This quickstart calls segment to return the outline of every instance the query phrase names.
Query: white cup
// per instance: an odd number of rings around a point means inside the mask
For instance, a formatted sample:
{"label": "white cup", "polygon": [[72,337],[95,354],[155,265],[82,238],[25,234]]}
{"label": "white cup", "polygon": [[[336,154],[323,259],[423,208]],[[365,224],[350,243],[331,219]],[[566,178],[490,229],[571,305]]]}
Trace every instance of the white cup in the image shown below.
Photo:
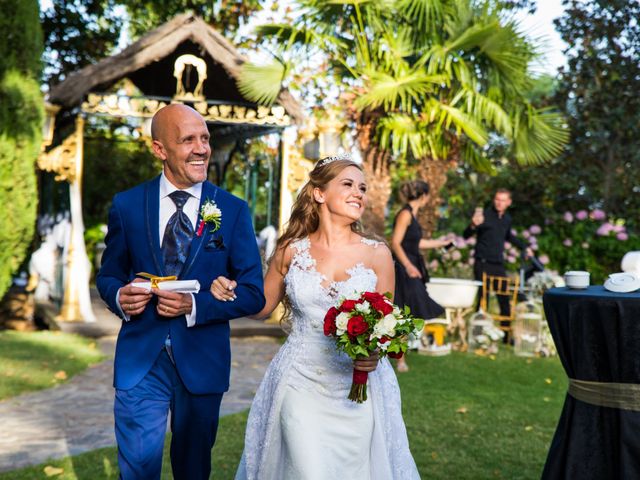
{"label": "white cup", "polygon": [[567,287],[573,289],[584,289],[589,287],[590,281],[590,273],[586,271],[567,271],[564,275],[564,279]]}

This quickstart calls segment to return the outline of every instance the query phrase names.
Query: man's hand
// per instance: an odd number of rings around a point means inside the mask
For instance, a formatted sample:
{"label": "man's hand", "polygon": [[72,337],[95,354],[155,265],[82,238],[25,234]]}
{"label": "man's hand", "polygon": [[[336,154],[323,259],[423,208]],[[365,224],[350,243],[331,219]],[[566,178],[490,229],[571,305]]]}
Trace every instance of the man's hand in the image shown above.
{"label": "man's hand", "polygon": [[535,256],[534,252],[531,247],[527,247],[525,251],[525,258],[527,259]]}
{"label": "man's hand", "polygon": [[161,317],[171,318],[182,315],[188,315],[192,313],[193,299],[191,294],[166,291],[158,289],[153,289],[153,293],[158,297],[157,312]]}
{"label": "man's hand", "polygon": [[480,208],[476,208],[472,217],[471,222],[471,223],[474,228],[477,227],[483,223],[484,223],[484,217],[483,210]]}
{"label": "man's hand", "polygon": [[136,278],[129,284],[119,289],[119,297],[120,306],[123,312],[124,313],[129,316],[137,315],[141,314],[152,297],[152,293],[146,289],[134,286],[135,283],[148,281],[141,278]]}
{"label": "man's hand", "polygon": [[377,351],[369,352],[369,357],[360,358],[354,361],[354,369],[361,371],[370,372],[374,371],[377,367],[379,359],[379,355]]}
{"label": "man's hand", "polygon": [[237,297],[234,290],[237,286],[237,282],[233,280],[228,279],[223,276],[218,276],[212,283],[210,289],[211,294],[219,301],[234,301]]}

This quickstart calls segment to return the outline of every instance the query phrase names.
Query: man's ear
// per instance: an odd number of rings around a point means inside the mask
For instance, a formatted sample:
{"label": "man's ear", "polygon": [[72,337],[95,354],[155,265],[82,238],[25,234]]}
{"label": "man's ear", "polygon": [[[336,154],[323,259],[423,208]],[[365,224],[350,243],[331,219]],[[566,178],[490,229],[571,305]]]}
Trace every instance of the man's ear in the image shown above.
{"label": "man's ear", "polygon": [[321,204],[325,202],[324,194],[323,193],[321,189],[317,187],[315,187],[313,191],[313,195],[316,202]]}
{"label": "man's ear", "polygon": [[167,159],[167,155],[164,147],[162,143],[158,140],[153,140],[152,144],[152,148],[154,155],[158,158],[163,161]]}

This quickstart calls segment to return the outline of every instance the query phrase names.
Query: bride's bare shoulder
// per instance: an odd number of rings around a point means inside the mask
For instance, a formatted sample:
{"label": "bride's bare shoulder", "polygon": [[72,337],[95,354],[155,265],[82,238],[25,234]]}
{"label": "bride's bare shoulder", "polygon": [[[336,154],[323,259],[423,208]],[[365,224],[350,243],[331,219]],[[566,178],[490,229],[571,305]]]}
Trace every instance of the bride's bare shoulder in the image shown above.
{"label": "bride's bare shoulder", "polygon": [[384,263],[392,261],[392,257],[391,252],[389,248],[385,242],[365,237],[361,237],[361,242],[367,247],[364,247],[368,250],[367,254],[371,256],[370,258],[374,264]]}
{"label": "bride's bare shoulder", "polygon": [[276,249],[270,261],[270,267],[272,264],[282,276],[286,275],[289,269],[293,257],[295,252],[295,248],[292,248],[294,242],[288,242],[283,245],[279,245]]}

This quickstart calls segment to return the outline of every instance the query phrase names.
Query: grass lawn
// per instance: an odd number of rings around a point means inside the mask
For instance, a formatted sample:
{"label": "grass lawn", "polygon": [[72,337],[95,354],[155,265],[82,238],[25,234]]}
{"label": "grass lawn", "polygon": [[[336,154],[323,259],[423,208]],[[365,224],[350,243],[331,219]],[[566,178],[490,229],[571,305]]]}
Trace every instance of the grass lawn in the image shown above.
{"label": "grass lawn", "polygon": [[[423,479],[538,479],[559,417],[566,389],[566,379],[558,359],[526,359],[513,356],[511,351],[503,351],[493,359],[458,353],[442,357],[425,357],[414,354],[409,357],[410,372],[399,375],[403,398],[403,406],[412,452]],[[116,448],[107,448],[0,475],[0,480],[43,479],[45,466],[59,468],[64,471],[51,479],[117,479]],[[214,479],[232,479],[241,454],[246,412],[222,418],[214,456]],[[167,442],[162,479],[171,479]]]}
{"label": "grass lawn", "polygon": [[91,365],[101,361],[104,357],[97,347],[94,341],[75,335],[48,331],[32,332],[0,331],[0,400],[27,392],[48,388],[63,382]]}

